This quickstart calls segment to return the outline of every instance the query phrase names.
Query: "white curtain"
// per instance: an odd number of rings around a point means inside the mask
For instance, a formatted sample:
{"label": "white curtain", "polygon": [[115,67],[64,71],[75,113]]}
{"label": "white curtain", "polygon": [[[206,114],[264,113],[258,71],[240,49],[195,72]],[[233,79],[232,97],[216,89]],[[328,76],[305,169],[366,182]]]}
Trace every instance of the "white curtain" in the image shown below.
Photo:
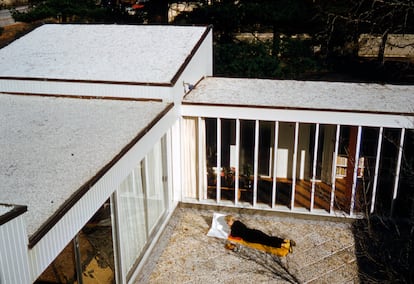
{"label": "white curtain", "polygon": [[142,185],[141,167],[137,166],[134,170],[121,184],[117,191],[119,230],[120,228],[119,236],[121,248],[123,275],[127,274],[141,253],[143,248],[147,241],[147,230],[145,208],[145,200],[144,189]]}
{"label": "white curtain", "polygon": [[181,124],[182,166],[182,186],[183,198],[198,198],[197,181],[197,134],[197,127],[196,129],[197,122],[197,118],[190,117],[186,117],[181,120]]}

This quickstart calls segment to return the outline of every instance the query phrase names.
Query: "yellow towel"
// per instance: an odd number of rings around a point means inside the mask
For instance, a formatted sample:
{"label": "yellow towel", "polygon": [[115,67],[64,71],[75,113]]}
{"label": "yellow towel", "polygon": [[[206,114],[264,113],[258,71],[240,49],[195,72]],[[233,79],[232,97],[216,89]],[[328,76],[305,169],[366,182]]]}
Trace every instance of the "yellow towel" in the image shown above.
{"label": "yellow towel", "polygon": [[280,248],[273,247],[260,244],[247,242],[240,238],[237,238],[229,236],[228,239],[231,243],[235,243],[248,247],[266,252],[274,255],[283,257],[287,255],[289,253],[293,252],[290,242],[290,240],[286,239],[284,241]]}

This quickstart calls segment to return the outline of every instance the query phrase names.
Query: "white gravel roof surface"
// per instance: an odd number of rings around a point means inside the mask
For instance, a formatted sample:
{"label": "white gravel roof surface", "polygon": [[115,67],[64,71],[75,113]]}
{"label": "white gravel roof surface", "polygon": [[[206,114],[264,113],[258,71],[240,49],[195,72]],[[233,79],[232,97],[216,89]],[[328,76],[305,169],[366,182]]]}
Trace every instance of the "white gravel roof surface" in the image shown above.
{"label": "white gravel roof surface", "polygon": [[29,237],[36,232],[45,221],[78,189],[94,176],[118,154],[130,142],[143,130],[169,105],[159,102],[126,101],[101,99],[81,99],[0,94],[0,203],[22,205],[28,205],[28,211],[25,215]]}
{"label": "white gravel roof surface", "polygon": [[176,73],[206,30],[206,27],[194,27],[135,25],[68,25],[48,24],[42,26],[0,50],[0,77],[41,78],[79,80],[87,80],[154,83],[170,83]]}
{"label": "white gravel roof surface", "polygon": [[306,81],[253,79],[243,79],[208,77],[201,81],[184,99],[185,103],[217,104],[227,105],[258,106],[287,108],[352,111],[363,112],[381,112],[414,114],[414,86],[387,85],[373,84]]}

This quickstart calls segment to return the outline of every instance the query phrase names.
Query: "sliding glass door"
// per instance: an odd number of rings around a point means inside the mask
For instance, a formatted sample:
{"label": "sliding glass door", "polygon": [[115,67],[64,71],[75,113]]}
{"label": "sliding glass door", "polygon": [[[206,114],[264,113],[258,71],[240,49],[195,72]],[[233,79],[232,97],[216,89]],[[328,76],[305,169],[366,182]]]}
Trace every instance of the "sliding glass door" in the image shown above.
{"label": "sliding glass door", "polygon": [[121,269],[123,279],[129,279],[137,266],[142,256],[157,230],[157,226],[161,223],[167,212],[168,188],[167,181],[166,140],[164,136],[146,156],[133,170],[121,184],[116,192],[117,208],[117,233],[119,253],[119,261],[118,265]]}

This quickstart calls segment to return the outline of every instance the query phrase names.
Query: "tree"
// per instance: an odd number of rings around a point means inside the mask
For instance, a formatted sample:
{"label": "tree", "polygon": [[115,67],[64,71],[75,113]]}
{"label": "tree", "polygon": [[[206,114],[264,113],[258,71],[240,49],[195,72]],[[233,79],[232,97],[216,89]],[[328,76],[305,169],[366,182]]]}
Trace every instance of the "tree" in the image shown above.
{"label": "tree", "polygon": [[93,0],[48,0],[44,1],[32,1],[28,12],[20,12],[14,9],[12,14],[15,21],[32,22],[49,18],[60,18],[62,22],[66,22],[70,21],[74,18],[81,20],[94,19],[102,20],[107,16],[104,8],[97,6]]}

